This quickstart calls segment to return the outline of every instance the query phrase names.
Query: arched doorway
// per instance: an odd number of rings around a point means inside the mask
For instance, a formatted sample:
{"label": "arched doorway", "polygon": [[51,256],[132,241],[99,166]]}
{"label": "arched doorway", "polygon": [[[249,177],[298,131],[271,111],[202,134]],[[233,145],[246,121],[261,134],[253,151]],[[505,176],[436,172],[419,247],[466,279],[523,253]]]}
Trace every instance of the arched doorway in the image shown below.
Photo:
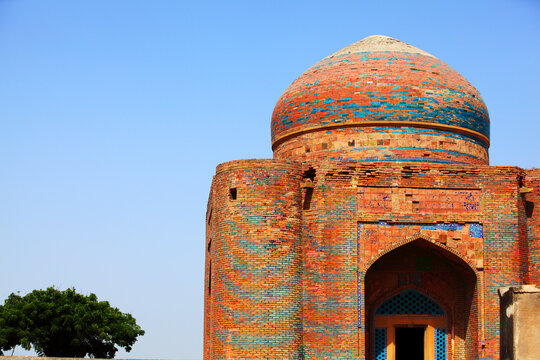
{"label": "arched doorway", "polygon": [[382,256],[370,266],[364,277],[364,294],[366,313],[366,350],[368,359],[381,360],[426,360],[477,359],[477,329],[476,276],[474,271],[466,262],[450,251],[423,239],[418,239],[401,246]]}
{"label": "arched doorway", "polygon": [[435,360],[446,359],[446,327],[448,322],[442,307],[429,297],[413,289],[408,289],[387,299],[377,307],[374,318],[375,338],[375,360]]}

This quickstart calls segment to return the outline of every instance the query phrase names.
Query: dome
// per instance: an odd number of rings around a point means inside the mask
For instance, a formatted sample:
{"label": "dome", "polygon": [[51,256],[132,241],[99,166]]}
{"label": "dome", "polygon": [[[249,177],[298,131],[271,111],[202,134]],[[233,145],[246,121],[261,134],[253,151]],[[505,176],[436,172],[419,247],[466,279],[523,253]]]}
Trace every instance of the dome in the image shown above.
{"label": "dome", "polygon": [[275,157],[303,161],[311,159],[349,159],[365,161],[413,161],[466,164],[488,164],[489,118],[486,106],[477,90],[462,76],[443,62],[427,52],[390,37],[375,35],[366,38],[332,54],[311,67],[288,87],[276,104],[272,117],[272,145]]}

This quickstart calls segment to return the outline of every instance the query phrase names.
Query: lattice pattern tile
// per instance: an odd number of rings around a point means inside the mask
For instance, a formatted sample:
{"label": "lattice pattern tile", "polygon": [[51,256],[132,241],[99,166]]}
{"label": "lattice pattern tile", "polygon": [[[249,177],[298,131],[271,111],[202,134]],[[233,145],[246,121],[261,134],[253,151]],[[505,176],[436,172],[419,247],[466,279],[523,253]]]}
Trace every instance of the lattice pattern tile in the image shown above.
{"label": "lattice pattern tile", "polygon": [[387,329],[385,328],[376,328],[375,331],[375,359],[378,360],[386,360],[387,356],[386,351],[387,333]]}
{"label": "lattice pattern tile", "polygon": [[438,328],[436,329],[435,330],[435,359],[438,360],[446,360],[446,330],[443,328]]}
{"label": "lattice pattern tile", "polygon": [[444,312],[441,307],[430,298],[414,290],[407,290],[386,300],[377,309],[376,314],[381,315],[402,315],[406,314],[417,315],[444,315]]}

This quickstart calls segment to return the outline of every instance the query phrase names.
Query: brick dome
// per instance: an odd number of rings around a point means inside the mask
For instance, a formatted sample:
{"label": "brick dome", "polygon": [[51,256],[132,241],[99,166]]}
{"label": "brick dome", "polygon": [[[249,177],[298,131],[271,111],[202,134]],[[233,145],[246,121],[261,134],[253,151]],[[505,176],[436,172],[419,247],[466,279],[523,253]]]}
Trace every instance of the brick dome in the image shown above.
{"label": "brick dome", "polygon": [[376,35],[368,37],[325,58],[306,71],[288,87],[276,104],[272,117],[272,145],[275,157],[301,161],[318,158],[347,159],[366,161],[414,161],[443,163],[488,164],[489,130],[489,118],[486,106],[477,90],[463,77],[445,63],[424,51],[390,37]]}

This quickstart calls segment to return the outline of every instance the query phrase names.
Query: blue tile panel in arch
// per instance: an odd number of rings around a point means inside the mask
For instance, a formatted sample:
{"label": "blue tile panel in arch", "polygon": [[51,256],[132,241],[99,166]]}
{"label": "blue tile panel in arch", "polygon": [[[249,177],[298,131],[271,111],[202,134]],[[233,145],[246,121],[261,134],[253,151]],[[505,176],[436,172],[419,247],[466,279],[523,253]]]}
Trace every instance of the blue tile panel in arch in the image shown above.
{"label": "blue tile panel in arch", "polygon": [[387,338],[387,329],[385,328],[376,328],[375,331],[375,359],[378,360],[386,360],[387,356],[386,348]]}
{"label": "blue tile panel in arch", "polygon": [[378,315],[433,315],[440,316],[444,315],[443,309],[433,300],[427,296],[417,291],[411,289],[402,292],[386,300],[377,308],[376,313]]}
{"label": "blue tile panel in arch", "polygon": [[435,330],[435,335],[434,339],[435,343],[435,360],[446,360],[446,329],[442,328],[438,328],[436,329]]}
{"label": "blue tile panel in arch", "polygon": [[[387,345],[386,347],[387,339],[387,328],[375,328],[375,360],[387,360]],[[446,360],[446,329],[442,328],[436,328],[435,331],[434,343],[435,353],[435,360]]]}

